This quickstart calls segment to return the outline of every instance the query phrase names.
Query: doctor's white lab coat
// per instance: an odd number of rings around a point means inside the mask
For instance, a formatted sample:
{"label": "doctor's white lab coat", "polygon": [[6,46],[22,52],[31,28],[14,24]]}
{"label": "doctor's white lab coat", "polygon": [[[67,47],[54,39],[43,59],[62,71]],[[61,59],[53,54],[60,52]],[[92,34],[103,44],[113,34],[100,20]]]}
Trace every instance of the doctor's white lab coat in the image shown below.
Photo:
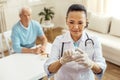
{"label": "doctor's white lab coat", "polygon": [[[62,44],[64,41],[64,45],[63,52],[68,49],[73,49],[75,48],[73,42],[73,41],[70,35],[70,34],[69,30],[68,32],[64,34],[59,36],[54,40],[51,51],[49,58],[46,62],[44,66],[45,70],[48,75],[49,76],[54,75],[54,80],[95,80],[94,74],[92,70],[89,68],[84,67],[86,66],[81,65],[74,61],[66,63],[67,64],[62,65],[60,69],[59,69],[57,73],[50,73],[48,70],[48,66],[54,62],[60,59],[61,57]],[[92,39],[94,43],[92,50],[91,48],[86,48],[85,46],[85,42],[87,38],[86,33],[85,35],[85,31],[84,31],[79,41],[79,48],[80,48],[86,52],[88,54],[89,58],[95,62],[101,67],[102,71],[100,74],[96,74],[99,80],[101,80],[103,74],[106,68],[106,64],[105,60],[102,55],[102,53],[101,44],[99,40],[98,42],[98,38],[93,36],[88,35],[90,39]]]}

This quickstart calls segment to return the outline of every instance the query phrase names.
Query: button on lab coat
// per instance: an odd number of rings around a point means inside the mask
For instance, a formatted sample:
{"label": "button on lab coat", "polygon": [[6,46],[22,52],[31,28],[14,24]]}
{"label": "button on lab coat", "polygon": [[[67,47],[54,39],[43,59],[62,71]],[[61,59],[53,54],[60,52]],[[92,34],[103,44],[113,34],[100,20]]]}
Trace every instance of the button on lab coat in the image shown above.
{"label": "button on lab coat", "polygon": [[[58,73],[50,73],[48,70],[48,66],[54,62],[60,59],[61,57],[62,44],[64,41],[64,45],[63,52],[66,50],[71,49],[75,49],[72,38],[71,39],[70,33],[69,31],[64,34],[57,37],[54,41],[52,47],[51,53],[48,60],[46,62],[44,66],[45,70],[48,75],[49,76],[54,75],[54,80],[95,80],[93,71],[89,68],[84,67],[86,66],[81,65],[74,61],[69,62],[61,66],[61,68],[56,72]],[[101,67],[102,71],[100,74],[96,74],[99,80],[101,80],[103,74],[106,68],[106,64],[105,60],[102,55],[102,53],[101,44],[99,40],[98,42],[98,38],[93,36],[88,35],[90,39],[92,39],[94,43],[94,45],[92,49],[90,48],[86,48],[85,46],[85,42],[87,38],[86,33],[85,35],[85,31],[83,31],[83,33],[80,39],[79,45],[79,49],[80,48],[86,52],[91,60],[95,62]],[[93,50],[95,51],[90,51]]]}

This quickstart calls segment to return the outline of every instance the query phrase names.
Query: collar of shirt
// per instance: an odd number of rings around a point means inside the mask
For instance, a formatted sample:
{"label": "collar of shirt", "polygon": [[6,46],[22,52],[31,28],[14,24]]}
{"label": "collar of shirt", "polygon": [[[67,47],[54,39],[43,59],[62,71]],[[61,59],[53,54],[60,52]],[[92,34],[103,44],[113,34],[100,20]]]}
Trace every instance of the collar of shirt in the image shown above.
{"label": "collar of shirt", "polygon": [[25,28],[23,29],[28,30],[29,26],[28,24],[28,27],[26,27],[20,22],[22,21],[19,21],[22,28]]}

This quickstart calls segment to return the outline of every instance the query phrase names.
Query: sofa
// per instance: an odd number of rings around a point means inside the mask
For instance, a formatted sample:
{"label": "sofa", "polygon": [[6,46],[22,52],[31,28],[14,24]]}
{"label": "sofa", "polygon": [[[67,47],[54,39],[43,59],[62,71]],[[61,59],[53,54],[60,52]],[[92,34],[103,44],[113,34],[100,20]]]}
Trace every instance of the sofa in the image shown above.
{"label": "sofa", "polygon": [[119,18],[103,15],[97,15],[93,13],[89,12],[88,15],[88,21],[89,23],[87,28],[86,31],[88,33],[99,37],[102,44],[103,55],[107,61],[108,61],[120,66],[120,59],[119,61],[120,55],[120,20]]}

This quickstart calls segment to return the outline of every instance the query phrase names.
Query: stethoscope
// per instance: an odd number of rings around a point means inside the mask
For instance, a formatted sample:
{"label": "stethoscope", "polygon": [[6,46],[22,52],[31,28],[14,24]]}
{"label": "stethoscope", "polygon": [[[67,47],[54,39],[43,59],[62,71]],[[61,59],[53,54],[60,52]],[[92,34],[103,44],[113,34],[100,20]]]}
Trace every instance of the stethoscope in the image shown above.
{"label": "stethoscope", "polygon": [[93,47],[94,45],[94,41],[90,38],[89,37],[87,33],[86,32],[87,39],[85,41],[85,48],[88,44],[92,44]]}
{"label": "stethoscope", "polygon": [[[94,41],[89,37],[87,33],[85,33],[87,37],[87,39],[85,41],[85,48],[93,48],[94,45]],[[64,44],[66,43],[62,42],[61,55],[62,58],[64,48]]]}

